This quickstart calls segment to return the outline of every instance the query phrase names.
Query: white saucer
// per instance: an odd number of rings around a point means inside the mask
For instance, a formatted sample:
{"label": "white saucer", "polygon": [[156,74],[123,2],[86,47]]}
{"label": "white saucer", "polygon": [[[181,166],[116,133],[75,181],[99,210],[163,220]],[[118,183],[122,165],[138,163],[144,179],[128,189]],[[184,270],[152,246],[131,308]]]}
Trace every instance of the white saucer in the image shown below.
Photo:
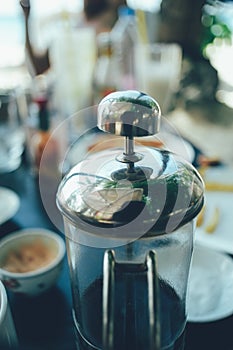
{"label": "white saucer", "polygon": [[15,215],[15,214],[18,210],[20,205],[20,200],[17,194],[13,191],[5,187],[0,187],[0,225],[7,221],[8,220]]}
{"label": "white saucer", "polygon": [[[233,191],[229,192],[225,191],[206,191],[205,196],[205,206],[204,221],[202,227],[197,227],[196,231],[194,235],[196,242],[200,244],[214,249],[218,251],[223,252],[230,254],[233,254],[233,217],[232,213],[233,201]],[[205,176],[205,180],[212,182],[216,182],[225,185],[233,185],[233,167],[221,166],[223,167],[215,167],[208,169]],[[215,230],[211,234],[204,231],[207,225],[207,224],[211,222],[215,208],[218,208],[220,213],[219,218],[219,222]]]}
{"label": "white saucer", "polygon": [[197,244],[195,245],[189,281],[187,300],[187,307],[188,321],[193,322],[209,322],[218,320],[233,314],[233,260],[228,255]]}

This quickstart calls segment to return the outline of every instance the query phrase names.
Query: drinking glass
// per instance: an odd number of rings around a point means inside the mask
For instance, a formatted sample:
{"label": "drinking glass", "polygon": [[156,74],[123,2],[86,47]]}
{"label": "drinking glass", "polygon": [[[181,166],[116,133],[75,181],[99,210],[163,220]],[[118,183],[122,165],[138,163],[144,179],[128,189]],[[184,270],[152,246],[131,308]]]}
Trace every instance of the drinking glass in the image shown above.
{"label": "drinking glass", "polygon": [[136,88],[141,91],[151,96],[157,100],[160,106],[162,113],[165,114],[168,112],[172,102],[172,99],[179,86],[181,72],[182,58],[182,51],[180,45],[173,43],[169,44],[165,43],[156,43],[152,44],[138,44],[135,49],[135,70]]}
{"label": "drinking glass", "polygon": [[24,150],[25,134],[23,124],[20,115],[17,93],[13,90],[8,91],[2,90],[4,91],[0,91],[0,173],[10,172],[17,169],[21,165],[22,154]]}

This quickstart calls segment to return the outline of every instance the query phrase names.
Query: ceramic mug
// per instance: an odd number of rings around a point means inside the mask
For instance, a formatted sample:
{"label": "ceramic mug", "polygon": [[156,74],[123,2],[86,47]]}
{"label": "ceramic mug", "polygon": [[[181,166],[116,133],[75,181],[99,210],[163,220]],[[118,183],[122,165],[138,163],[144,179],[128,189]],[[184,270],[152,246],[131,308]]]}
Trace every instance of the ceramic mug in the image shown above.
{"label": "ceramic mug", "polygon": [[8,301],[7,294],[4,286],[2,282],[0,280],[0,349],[15,349],[18,345],[18,341],[14,324],[10,308]]}

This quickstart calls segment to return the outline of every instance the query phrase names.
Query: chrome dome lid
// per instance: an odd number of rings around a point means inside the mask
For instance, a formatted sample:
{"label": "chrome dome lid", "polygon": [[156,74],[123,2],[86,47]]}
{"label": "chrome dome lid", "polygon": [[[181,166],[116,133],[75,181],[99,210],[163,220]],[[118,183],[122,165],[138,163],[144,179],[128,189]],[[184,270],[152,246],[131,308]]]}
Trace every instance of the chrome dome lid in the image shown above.
{"label": "chrome dome lid", "polygon": [[77,164],[64,178],[59,187],[57,195],[57,205],[66,218],[85,230],[108,237],[115,236],[122,238],[126,236],[130,238],[147,235],[154,235],[172,232],[183,225],[195,218],[202,208],[204,199],[204,187],[203,182],[198,172],[192,165],[176,154],[164,150],[142,146],[134,147],[133,136],[143,136],[158,132],[159,128],[160,110],[156,101],[149,96],[136,91],[124,91],[110,94],[101,101],[98,107],[98,125],[102,130],[119,135],[125,136],[125,149],[114,148],[102,151]]}

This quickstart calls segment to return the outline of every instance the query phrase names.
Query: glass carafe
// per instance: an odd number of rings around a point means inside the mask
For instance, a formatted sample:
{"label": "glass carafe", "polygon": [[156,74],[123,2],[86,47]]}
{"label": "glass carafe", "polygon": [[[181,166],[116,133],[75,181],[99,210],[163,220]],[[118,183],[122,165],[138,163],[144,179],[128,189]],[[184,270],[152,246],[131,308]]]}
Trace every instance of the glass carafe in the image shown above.
{"label": "glass carafe", "polygon": [[70,275],[73,298],[73,315],[78,349],[121,350],[131,349],[138,350],[179,350],[183,348],[186,319],[186,291],[193,246],[193,235],[196,217],[203,205],[203,183],[198,173],[193,166],[174,154],[165,150],[134,145],[134,137],[153,135],[159,130],[160,110],[155,100],[145,94],[135,91],[124,91],[110,94],[102,100],[98,107],[98,125],[101,130],[125,137],[125,149],[107,149],[90,156],[75,166],[63,179],[57,192],[57,203],[64,219]]}

